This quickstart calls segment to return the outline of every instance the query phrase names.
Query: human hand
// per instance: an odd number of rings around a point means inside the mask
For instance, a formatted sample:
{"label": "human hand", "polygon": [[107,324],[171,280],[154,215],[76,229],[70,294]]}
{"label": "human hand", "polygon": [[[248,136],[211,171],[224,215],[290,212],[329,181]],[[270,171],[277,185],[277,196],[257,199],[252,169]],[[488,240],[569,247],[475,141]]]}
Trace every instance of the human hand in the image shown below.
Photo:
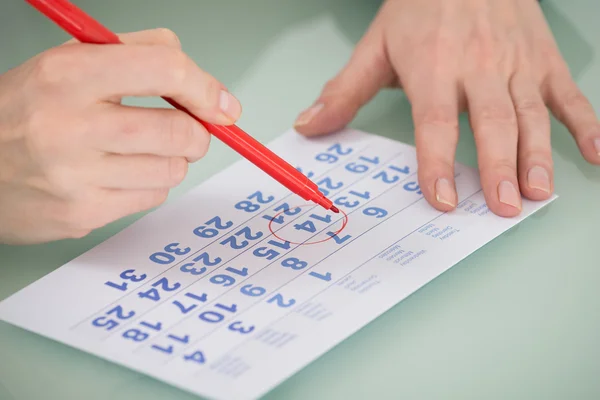
{"label": "human hand", "polygon": [[121,98],[127,96],[167,96],[173,98],[200,118],[208,122],[225,125],[235,123],[241,112],[240,104],[216,79],[200,69],[181,51],[179,39],[165,28],[120,35],[125,45],[93,45],[70,42],[44,52],[0,76],[0,242],[21,244],[82,237],[92,230],[125,216],[152,208],[164,202],[170,189],[179,184],[187,173],[188,163],[202,158],[208,149],[210,136],[203,126],[185,113],[175,109],[154,109],[121,105]]}
{"label": "human hand", "polygon": [[301,113],[295,125],[296,131],[309,136],[340,130],[353,118],[359,109],[384,87],[402,87],[411,103],[414,123],[420,186],[427,201],[439,210],[448,211],[454,209],[457,203],[454,179],[454,162],[459,133],[458,113],[468,110],[477,149],[481,182],[488,207],[496,214],[508,217],[518,215],[521,209],[522,196],[534,200],[548,199],[553,191],[553,164],[551,155],[550,126],[547,105],[555,116],[570,130],[585,160],[600,166],[600,125],[592,107],[574,82],[547,25],[537,0],[425,0],[387,0],[344,68],[325,86],[313,106]]}

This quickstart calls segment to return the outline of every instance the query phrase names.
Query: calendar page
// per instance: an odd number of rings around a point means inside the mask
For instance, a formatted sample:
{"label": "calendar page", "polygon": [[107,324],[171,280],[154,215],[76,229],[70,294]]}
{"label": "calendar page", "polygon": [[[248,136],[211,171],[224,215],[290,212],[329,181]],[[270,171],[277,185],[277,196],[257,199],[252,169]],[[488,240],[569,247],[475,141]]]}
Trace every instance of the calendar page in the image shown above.
{"label": "calendar page", "polygon": [[143,373],[207,399],[253,399],[258,398],[465,257],[548,203],[524,201],[522,214],[516,218],[500,218],[486,207],[477,171],[458,164],[456,168],[456,183],[460,202],[455,212],[437,212],[423,197],[418,184],[415,148],[389,139],[353,130],[346,130],[323,138],[307,139],[290,130],[268,146],[314,181],[341,211],[338,215],[301,199],[246,160],[240,160],[179,199],[164,205],[104,242],[0,303],[0,319],[15,325]]}

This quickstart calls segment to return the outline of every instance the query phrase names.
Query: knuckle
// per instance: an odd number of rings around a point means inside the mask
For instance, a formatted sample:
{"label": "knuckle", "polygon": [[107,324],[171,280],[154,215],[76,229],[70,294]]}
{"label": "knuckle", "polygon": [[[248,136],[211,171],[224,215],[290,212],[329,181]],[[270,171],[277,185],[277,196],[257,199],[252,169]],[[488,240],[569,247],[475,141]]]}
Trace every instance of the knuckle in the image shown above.
{"label": "knuckle", "polygon": [[187,173],[188,167],[188,163],[184,158],[178,157],[170,157],[167,162],[168,168],[167,176],[168,182],[172,185],[177,185],[181,183],[184,179]]}
{"label": "knuckle", "polygon": [[33,70],[33,78],[36,84],[42,87],[57,87],[67,81],[74,81],[82,73],[80,68],[75,64],[79,63],[80,58],[72,56],[71,45],[64,47],[59,47],[48,50],[38,55],[34,63]]}
{"label": "knuckle", "polygon": [[515,111],[518,117],[524,117],[528,116],[537,117],[544,117],[548,115],[548,111],[544,103],[537,99],[533,99],[523,99],[515,101]]}
{"label": "knuckle", "polygon": [[562,102],[563,108],[571,109],[572,108],[584,108],[588,107],[589,103],[587,99],[579,89],[573,88],[562,96]]}
{"label": "knuckle", "polygon": [[63,197],[68,197],[77,192],[78,183],[74,175],[65,168],[56,167],[46,170],[45,177],[50,191],[56,195]]}
{"label": "knuckle", "polygon": [[167,79],[176,87],[182,87],[188,78],[189,74],[188,75],[190,61],[187,55],[179,49],[166,47],[161,50],[164,52],[163,59],[166,65],[165,66],[167,73]]}
{"label": "knuckle", "polygon": [[454,129],[458,129],[458,118],[455,110],[450,106],[437,105],[432,107],[427,107],[420,115],[416,115],[416,120],[420,121],[420,125],[427,126],[439,126]]}
{"label": "knuckle", "polygon": [[184,155],[187,151],[193,142],[194,136],[194,131],[193,120],[180,112],[174,112],[169,119],[168,126],[168,133],[167,137],[169,141],[169,147],[171,147],[173,151],[179,155]]}
{"label": "knuckle", "polygon": [[516,127],[517,122],[515,113],[514,108],[504,105],[495,105],[487,105],[482,107],[478,114],[477,119],[481,125],[496,124],[505,126]]}
{"label": "knuckle", "polygon": [[162,38],[164,42],[176,47],[181,47],[181,42],[178,36],[175,32],[168,28],[157,28],[156,30],[158,35]]}

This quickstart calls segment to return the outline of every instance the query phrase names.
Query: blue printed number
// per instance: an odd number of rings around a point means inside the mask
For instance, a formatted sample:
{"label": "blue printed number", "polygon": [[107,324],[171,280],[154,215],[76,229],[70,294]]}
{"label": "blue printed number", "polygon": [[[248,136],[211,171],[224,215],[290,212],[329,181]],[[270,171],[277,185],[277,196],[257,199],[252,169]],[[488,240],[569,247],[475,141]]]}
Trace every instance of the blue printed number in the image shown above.
{"label": "blue printed number", "polygon": [[163,292],[169,292],[174,291],[180,288],[181,284],[177,282],[170,286],[168,279],[163,277],[159,280],[151,285],[153,287],[148,290],[144,292],[139,292],[138,295],[141,298],[145,298],[156,302],[160,300],[160,294],[159,289]]}
{"label": "blue printed number", "polygon": [[291,306],[295,304],[296,303],[295,299],[290,299],[286,301],[282,295],[281,294],[277,294],[267,300],[267,303],[273,303],[277,304],[278,307],[286,308]]}
{"label": "blue printed number", "polygon": [[304,261],[299,260],[299,259],[294,257],[290,257],[282,261],[281,265],[284,267],[293,269],[294,270],[300,270],[306,267],[307,267],[308,263]]}
{"label": "blue printed number", "polygon": [[[119,321],[127,320],[131,318],[135,315],[134,311],[125,312],[121,306],[117,306],[108,311],[104,315],[97,318],[92,321],[92,325],[99,328],[105,328],[105,330],[109,331],[113,329],[119,325]],[[113,316],[113,318],[109,318]]]}
{"label": "blue printed number", "polygon": [[[261,191],[257,191],[246,198],[246,200],[243,200],[235,204],[235,208],[247,212],[254,212],[260,209],[261,204],[268,204],[274,200],[274,196],[269,196],[265,197]],[[252,201],[256,198],[256,203]]]}
{"label": "blue printed number", "polygon": [[338,198],[334,201],[335,204],[343,207],[352,208],[356,207],[360,204],[360,200],[356,200],[350,201],[348,197],[353,197],[368,200],[370,197],[370,192],[366,191],[362,193],[354,191],[350,191],[349,194],[351,196],[342,196]]}
{"label": "blue printed number", "polygon": [[[200,319],[208,323],[217,323],[222,321],[226,316],[220,311],[216,311],[212,310],[210,311],[206,311],[202,312],[199,316]],[[218,303],[213,305],[220,310],[222,310],[226,312],[233,313],[237,312],[237,305],[233,304],[229,306]]]}
{"label": "blue printed number", "polygon": [[[184,295],[185,299],[181,301],[175,300],[171,303],[176,306],[182,313],[182,314],[186,314],[191,311],[198,307],[198,304],[206,302],[208,299],[206,294],[198,295],[189,292]],[[188,299],[192,300],[191,305]],[[185,300],[185,305],[182,301]]]}
{"label": "blue printed number", "polygon": [[[253,241],[258,239],[262,237],[263,233],[260,231],[256,232],[256,234],[253,234],[250,227],[244,227],[233,235],[220,242],[221,245],[229,245],[232,249],[236,250],[241,249],[249,245],[249,241]],[[237,238],[243,235],[245,240],[241,240],[238,244]]]}
{"label": "blue printed number", "polygon": [[180,243],[172,243],[164,247],[164,252],[158,252],[154,253],[149,257],[151,261],[160,264],[169,264],[176,260],[176,256],[180,256],[188,254],[191,250],[191,247],[180,248]]}
{"label": "blue printed number", "polygon": [[[310,233],[315,233],[317,229],[316,228],[315,223],[309,220],[306,221],[300,224],[295,224],[294,227],[297,230],[304,230]],[[324,217],[321,216],[316,214],[311,214],[309,217],[315,220],[329,224],[330,222],[331,224],[332,219],[331,215],[327,215]]]}
{"label": "blue printed number", "polygon": [[249,284],[242,286],[240,290],[242,294],[252,297],[257,297],[263,295],[266,291],[266,289],[262,287],[251,285],[253,284]]}
{"label": "blue printed number", "polygon": [[[219,274],[211,277],[209,282],[226,287],[233,285],[236,281],[236,278],[234,276],[226,274]],[[232,273],[233,275],[237,275],[245,278],[248,274],[248,269],[245,267],[240,270],[236,269],[232,267],[227,267],[225,270]]]}
{"label": "blue printed number", "polygon": [[369,158],[363,156],[359,157],[360,162],[351,162],[344,167],[350,172],[357,173],[364,173],[368,171],[372,165],[377,165],[380,161],[378,157]]}
{"label": "blue printed number", "polygon": [[[258,257],[264,257],[268,260],[271,260],[280,255],[280,252],[272,248],[266,247],[261,247],[254,250],[253,254]],[[285,250],[290,250],[290,242],[286,241],[282,242],[275,240],[271,240],[266,244]]]}
{"label": "blue printed number", "polygon": [[331,237],[333,238],[333,239],[337,244],[341,244],[351,238],[351,235],[345,235],[344,237],[340,238],[336,233],[332,232],[327,232],[326,234]]}
{"label": "blue printed number", "polygon": [[422,193],[418,184],[416,183],[418,182],[409,182],[405,184],[404,183],[403,188],[407,191],[411,192],[415,192],[420,195],[422,194]]}
{"label": "blue printed number", "polygon": [[344,149],[340,144],[335,144],[328,148],[326,152],[320,153],[314,158],[318,161],[325,162],[331,164],[337,162],[340,156],[345,156],[352,153],[353,149],[349,147]]}
{"label": "blue printed number", "polygon": [[[141,342],[147,339],[151,333],[145,332],[138,328],[131,328],[123,333],[122,336],[123,338],[137,342]],[[140,325],[153,331],[158,332],[162,329],[162,323],[158,322],[157,323],[141,322]]]}
{"label": "blue printed number", "polygon": [[284,222],[284,215],[292,216],[301,212],[301,207],[295,207],[294,209],[290,209],[289,203],[283,203],[273,209],[273,211],[279,214],[276,218],[268,215],[263,215],[263,218],[276,223],[281,224]]}
{"label": "blue printed number", "polygon": [[[210,257],[207,252],[204,252],[192,259],[192,261],[182,265],[181,264],[180,271],[194,275],[200,275],[206,272],[208,267],[217,266],[223,260],[219,257],[217,257],[212,261]],[[196,263],[201,262],[204,266],[196,269]]]}
{"label": "blue printed number", "polygon": [[232,221],[228,221],[223,223],[221,217],[217,216],[208,221],[204,224],[194,229],[193,233],[197,236],[204,238],[211,238],[219,234],[219,231],[225,230],[230,228],[234,225]]}
{"label": "blue printed number", "polygon": [[195,352],[188,355],[184,355],[184,360],[194,362],[198,364],[205,364],[206,360],[204,353],[201,351],[195,351]]}
{"label": "blue printed number", "polygon": [[332,276],[330,272],[328,272],[325,274],[320,274],[314,271],[310,271],[309,275],[321,280],[328,282],[329,281],[332,279]]}
{"label": "blue printed number", "polygon": [[[178,336],[176,335],[170,334],[166,337],[171,341],[169,342],[175,342],[178,344],[188,344],[190,339],[189,335]],[[151,346],[152,348],[153,349],[166,354],[172,354],[174,350],[174,345],[162,346],[160,346],[155,344]]]}
{"label": "blue printed number", "polygon": [[398,173],[406,175],[409,174],[410,170],[408,166],[401,168],[394,166],[388,166],[388,170],[391,170],[392,172],[385,170],[381,171],[372,177],[376,180],[381,179],[384,183],[391,184],[396,182],[400,179],[400,175]]}
{"label": "blue printed number", "polygon": [[322,192],[324,196],[328,196],[330,192],[330,190],[337,190],[343,187],[343,182],[339,181],[335,183],[331,180],[332,179],[327,177],[322,179],[316,183],[319,188],[320,191]]}
{"label": "blue printed number", "polygon": [[368,216],[373,216],[376,218],[381,218],[385,217],[388,213],[387,211],[382,208],[374,207],[368,207],[370,208],[365,208],[362,213]]}
{"label": "blue printed number", "polygon": [[244,327],[241,321],[237,321],[232,323],[231,323],[228,328],[229,330],[243,334],[248,334],[254,331],[255,327],[253,326]]}
{"label": "blue printed number", "polygon": [[[135,269],[130,269],[121,273],[119,276],[122,280],[134,282],[135,283],[143,281],[147,278],[147,274],[135,275]],[[128,286],[128,282],[123,282],[119,284],[109,281],[104,284],[118,290],[123,291],[127,290]]]}

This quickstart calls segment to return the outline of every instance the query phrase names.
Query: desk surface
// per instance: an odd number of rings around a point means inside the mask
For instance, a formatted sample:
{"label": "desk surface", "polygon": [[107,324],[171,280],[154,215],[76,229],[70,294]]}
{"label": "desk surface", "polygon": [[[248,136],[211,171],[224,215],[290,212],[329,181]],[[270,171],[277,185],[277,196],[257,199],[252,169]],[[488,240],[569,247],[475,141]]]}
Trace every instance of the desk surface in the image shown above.
{"label": "desk surface", "polygon": [[[552,121],[557,201],[472,255],[272,391],[266,399],[406,398],[411,399],[600,399],[600,288],[600,265],[598,249],[600,170],[584,163],[566,129]],[[324,82],[343,65],[377,9],[378,2],[363,0],[307,0],[283,3],[276,0],[233,1],[181,0],[174,2],[155,0],[100,1],[81,0],[77,3],[117,32],[163,26],[176,30],[190,56],[228,85],[244,104],[244,114],[239,124],[265,142],[289,128],[297,113],[312,101]],[[196,397],[131,371],[0,322],[0,400],[105,399],[190,400]],[[600,31],[597,20],[600,10],[597,0],[559,1],[544,1],[543,6],[561,49],[582,89],[600,113]],[[29,247],[0,247],[0,300],[8,296],[84,252],[134,221],[139,215],[112,224],[83,239]],[[0,3],[0,71],[5,71],[33,55],[68,38],[22,2]],[[361,111],[351,126],[413,144],[409,105],[400,92],[386,91]],[[175,198],[235,161],[238,155],[214,140],[208,156],[192,167],[186,181],[172,193]],[[464,117],[457,160],[475,167],[475,147]],[[138,100],[139,104],[162,105],[156,100]]]}

